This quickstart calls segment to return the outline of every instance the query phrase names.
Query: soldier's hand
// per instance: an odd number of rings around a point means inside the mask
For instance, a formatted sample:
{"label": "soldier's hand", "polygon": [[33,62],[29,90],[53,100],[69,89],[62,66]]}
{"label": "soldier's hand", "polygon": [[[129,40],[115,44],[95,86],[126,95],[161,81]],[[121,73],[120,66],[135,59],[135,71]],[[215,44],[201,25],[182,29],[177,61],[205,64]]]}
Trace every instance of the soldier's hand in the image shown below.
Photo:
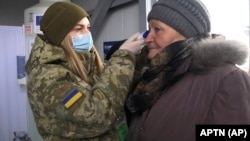
{"label": "soldier's hand", "polygon": [[139,53],[141,49],[144,44],[145,40],[144,42],[144,39],[138,39],[137,41],[137,37],[141,34],[138,32],[134,34],[130,37],[121,45],[119,49],[126,49],[130,51],[135,54]]}

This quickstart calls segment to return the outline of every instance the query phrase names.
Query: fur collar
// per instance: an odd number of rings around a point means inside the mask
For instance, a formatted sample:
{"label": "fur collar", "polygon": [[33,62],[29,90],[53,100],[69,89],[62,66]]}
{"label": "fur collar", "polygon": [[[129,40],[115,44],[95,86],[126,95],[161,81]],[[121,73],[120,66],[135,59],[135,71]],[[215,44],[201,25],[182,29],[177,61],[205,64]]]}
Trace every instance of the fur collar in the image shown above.
{"label": "fur collar", "polygon": [[241,42],[233,40],[217,39],[202,39],[202,40],[191,42],[192,52],[192,59],[191,70],[197,72],[205,71],[214,67],[216,67],[224,65],[228,63],[236,65],[240,65],[244,64],[248,56],[248,46],[245,44]]}

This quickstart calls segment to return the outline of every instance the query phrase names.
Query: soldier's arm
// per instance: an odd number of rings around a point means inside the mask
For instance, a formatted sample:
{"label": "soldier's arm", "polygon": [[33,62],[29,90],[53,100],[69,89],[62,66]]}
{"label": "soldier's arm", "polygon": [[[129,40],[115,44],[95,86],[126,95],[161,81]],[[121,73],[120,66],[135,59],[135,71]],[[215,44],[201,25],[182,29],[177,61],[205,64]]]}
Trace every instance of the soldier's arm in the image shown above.
{"label": "soldier's arm", "polygon": [[[93,137],[102,134],[108,130],[114,127],[114,123],[116,119],[123,111],[125,101],[128,91],[130,85],[133,78],[134,65],[135,59],[134,55],[128,51],[124,50],[119,50],[113,54],[111,59],[109,63],[107,63],[105,68],[99,80],[95,85],[91,86],[84,82],[75,83],[63,80],[63,81],[58,80],[52,84],[47,86],[45,91],[47,91],[52,94],[42,98],[45,104],[45,110],[48,110],[47,114],[51,114],[53,118],[63,121],[63,124],[60,125],[62,130],[59,132],[65,132],[65,134],[71,133],[76,135],[74,136],[89,137]],[[76,95],[75,99],[72,98]],[[73,99],[73,101],[69,102]]]}

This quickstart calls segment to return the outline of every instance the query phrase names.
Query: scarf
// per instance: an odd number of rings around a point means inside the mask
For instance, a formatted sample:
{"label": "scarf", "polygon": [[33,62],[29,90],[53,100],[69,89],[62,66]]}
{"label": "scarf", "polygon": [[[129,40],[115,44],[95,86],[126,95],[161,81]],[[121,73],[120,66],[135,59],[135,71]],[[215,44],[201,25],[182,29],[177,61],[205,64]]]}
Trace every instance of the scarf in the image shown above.
{"label": "scarf", "polygon": [[150,63],[149,66],[142,75],[140,79],[135,83],[134,87],[128,96],[126,105],[128,109],[131,113],[137,113],[137,112],[141,113],[148,109],[152,107],[152,106],[158,99],[164,91],[164,93],[182,77],[188,71],[187,67],[184,69],[180,69],[186,61],[186,60],[190,60],[191,49],[188,45],[188,42],[183,41],[179,41],[172,44],[167,47],[153,58]]}

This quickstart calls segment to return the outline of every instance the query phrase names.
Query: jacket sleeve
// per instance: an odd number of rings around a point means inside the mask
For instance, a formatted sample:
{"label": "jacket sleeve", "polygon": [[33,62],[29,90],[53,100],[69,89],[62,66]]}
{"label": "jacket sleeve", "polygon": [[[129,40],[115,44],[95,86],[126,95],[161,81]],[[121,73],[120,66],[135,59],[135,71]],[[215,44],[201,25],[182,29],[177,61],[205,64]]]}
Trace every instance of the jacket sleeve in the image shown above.
{"label": "jacket sleeve", "polygon": [[227,124],[250,124],[250,78],[248,74],[242,70],[238,69],[237,69],[224,77],[220,84],[216,94],[210,110],[210,114],[208,118],[208,123]]}
{"label": "jacket sleeve", "polygon": [[[60,75],[68,72],[64,70],[54,72],[52,68],[45,72],[44,77],[47,78],[42,81],[37,81],[35,80],[31,81],[33,88],[29,88],[29,95],[30,101],[33,106],[33,111],[37,109],[37,112],[40,112],[40,116],[44,116],[45,120],[50,122],[44,122],[41,126],[55,135],[62,135],[68,137],[72,136],[78,138],[96,137],[104,133],[113,128],[117,117],[123,112],[124,105],[128,90],[133,78],[134,65],[135,61],[135,56],[127,50],[120,50],[115,52],[110,60],[106,65],[104,70],[98,82],[93,85],[91,85],[83,81],[71,81],[65,80],[65,75]],[[71,95],[73,91],[80,95],[77,100],[74,101],[72,106],[65,107],[65,102],[69,101],[72,97]],[[37,97],[33,95],[37,89],[36,86],[40,86],[39,91],[37,91]],[[50,80],[49,75],[52,71],[54,76]],[[57,126],[56,128],[62,130],[54,130],[52,126]]]}

